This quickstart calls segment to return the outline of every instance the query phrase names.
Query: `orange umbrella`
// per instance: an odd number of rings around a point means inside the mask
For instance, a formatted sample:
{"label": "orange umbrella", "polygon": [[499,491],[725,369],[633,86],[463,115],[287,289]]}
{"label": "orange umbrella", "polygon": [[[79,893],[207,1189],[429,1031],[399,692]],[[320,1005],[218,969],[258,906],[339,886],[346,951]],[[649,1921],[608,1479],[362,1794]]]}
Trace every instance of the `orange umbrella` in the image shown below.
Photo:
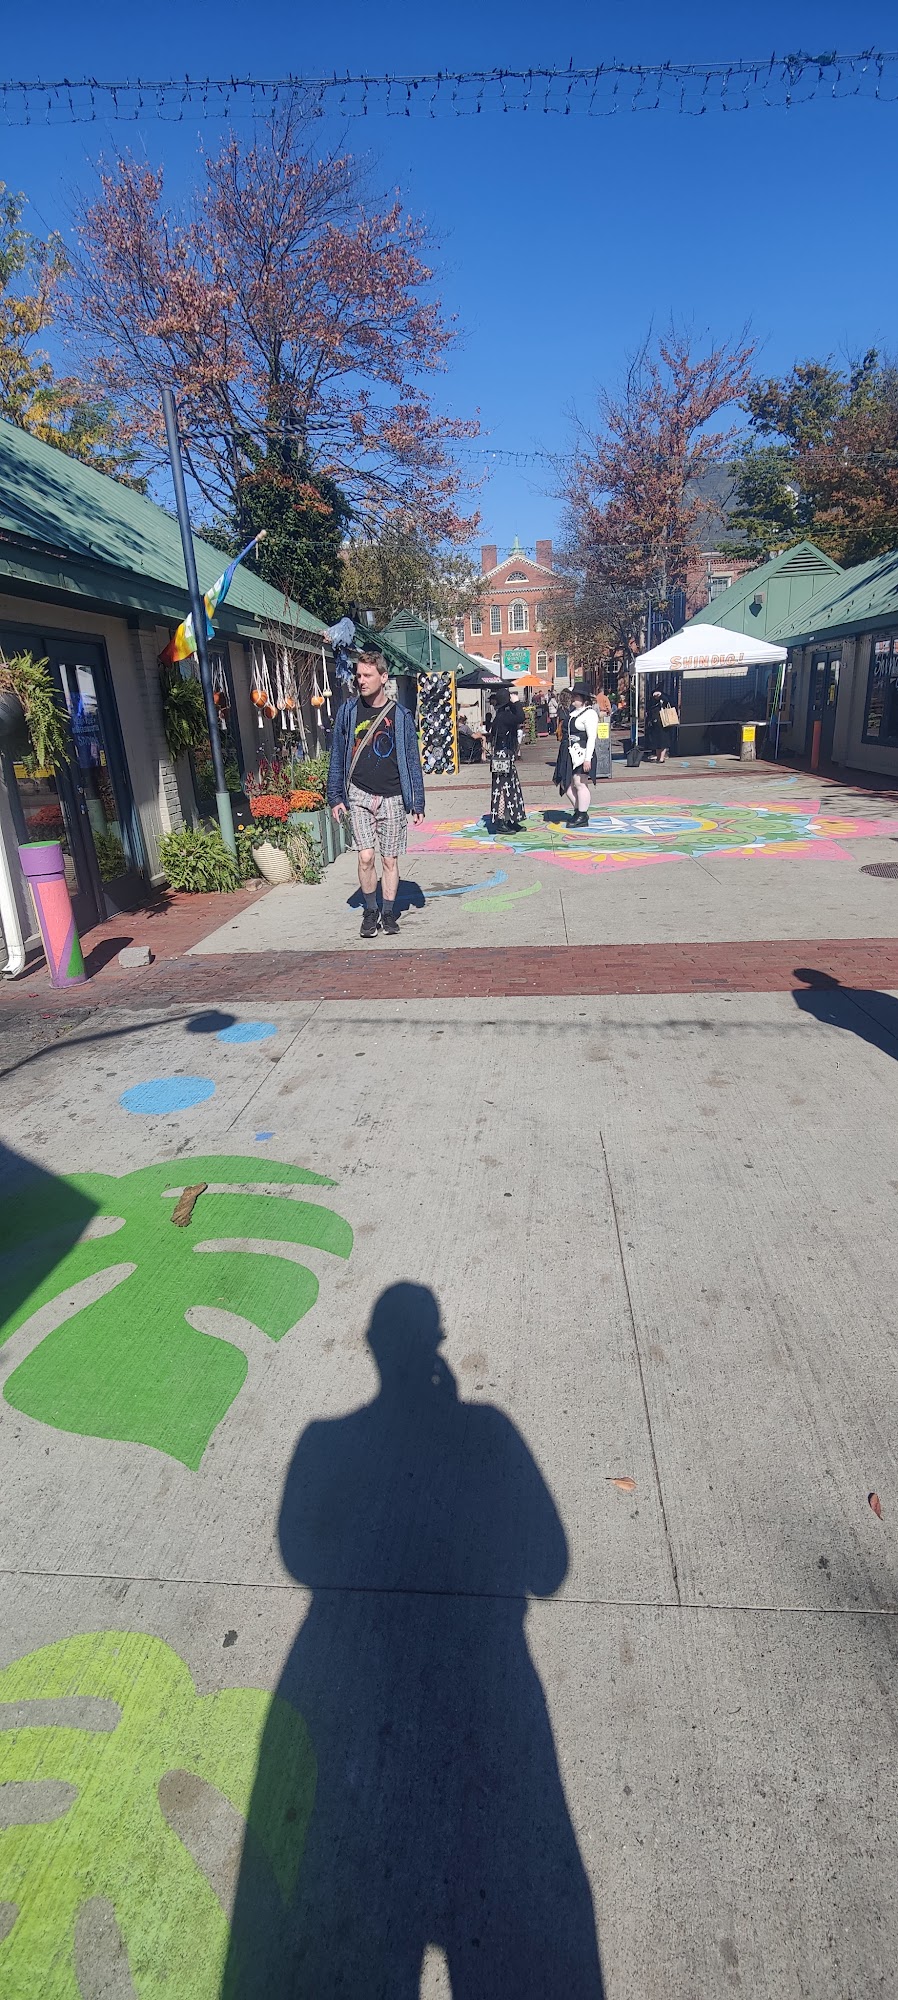
{"label": "orange umbrella", "polygon": [[532,674],[528,674],[520,677],[515,676],[514,681],[514,685],[520,688],[541,688],[547,685],[545,678]]}

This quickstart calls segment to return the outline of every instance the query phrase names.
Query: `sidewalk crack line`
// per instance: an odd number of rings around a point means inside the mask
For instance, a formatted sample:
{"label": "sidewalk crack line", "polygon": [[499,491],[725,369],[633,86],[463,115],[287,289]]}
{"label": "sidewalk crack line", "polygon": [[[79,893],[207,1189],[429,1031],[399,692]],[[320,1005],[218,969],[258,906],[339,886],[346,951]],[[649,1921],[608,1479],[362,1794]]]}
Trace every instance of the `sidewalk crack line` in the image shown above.
{"label": "sidewalk crack line", "polygon": [[666,1510],[647,1393],[642,1355],[640,1346],[618,1211],[603,1132],[599,1134],[626,1295],[643,1405],[650,1447],[652,1463],[673,1582],[678,1606],[682,1603],[672,1539]]}

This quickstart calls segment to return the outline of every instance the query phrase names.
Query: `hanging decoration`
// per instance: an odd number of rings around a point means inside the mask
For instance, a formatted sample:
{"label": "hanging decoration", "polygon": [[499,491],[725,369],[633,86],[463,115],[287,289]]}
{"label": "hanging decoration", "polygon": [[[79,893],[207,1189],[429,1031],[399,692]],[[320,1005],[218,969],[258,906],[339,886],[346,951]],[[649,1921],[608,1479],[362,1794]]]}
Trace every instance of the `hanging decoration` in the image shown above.
{"label": "hanging decoration", "polygon": [[104,80],[93,77],[8,80],[0,84],[0,122],[10,125],[142,121],[152,117],[171,122],[263,116],[301,96],[307,116],[321,116],[331,109],[340,119],[381,115],[400,118],[475,117],[498,115],[608,117],[644,113],[702,116],[772,108],[791,111],[818,98],[831,103],[852,98],[888,106],[898,98],[898,51],[870,48],[846,53],[831,49],[718,60],[633,62],[610,61],[585,67],[563,66],[368,73],[334,72],[328,75],[131,78]]}
{"label": "hanging decoration", "polygon": [[455,681],[453,675],[443,672],[420,674],[418,681],[418,720],[422,765],[425,774],[436,774],[458,770]]}
{"label": "hanging decoration", "polygon": [[282,731],[293,734],[296,728],[295,715],[296,702],[292,689],[292,675],[286,651],[282,649],[276,656],[275,685],[275,701]]}
{"label": "hanging decoration", "polygon": [[230,697],[223,663],[219,658],[211,662],[213,702],[217,712],[219,727],[223,734],[226,730],[230,709]]}
{"label": "hanging decoration", "polygon": [[322,645],[320,670],[316,669],[314,673],[314,689],[311,699],[311,705],[318,711],[326,704],[329,721],[331,717],[331,704],[332,692],[328,674],[327,662],[325,650]]}
{"label": "hanging decoration", "polygon": [[264,725],[263,718],[273,720],[278,712],[272,688],[270,672],[265,656],[264,647],[257,651],[254,646],[252,654],[251,689],[251,699],[258,712],[258,725],[261,731]]}

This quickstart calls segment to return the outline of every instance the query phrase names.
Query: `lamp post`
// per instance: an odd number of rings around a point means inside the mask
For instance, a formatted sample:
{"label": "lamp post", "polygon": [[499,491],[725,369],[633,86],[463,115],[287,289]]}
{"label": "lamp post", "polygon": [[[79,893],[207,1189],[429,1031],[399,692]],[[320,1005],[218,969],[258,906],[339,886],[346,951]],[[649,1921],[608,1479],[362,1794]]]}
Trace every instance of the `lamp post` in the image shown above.
{"label": "lamp post", "polygon": [[196,650],[206,711],[215,784],[218,819],[224,843],[231,853],[237,853],[230,795],[226,785],[221,738],[214,700],[206,630],[206,609],[199,587],[184,476],[174,397],[170,389],[163,388],[163,407],[166,432],[184,560]]}

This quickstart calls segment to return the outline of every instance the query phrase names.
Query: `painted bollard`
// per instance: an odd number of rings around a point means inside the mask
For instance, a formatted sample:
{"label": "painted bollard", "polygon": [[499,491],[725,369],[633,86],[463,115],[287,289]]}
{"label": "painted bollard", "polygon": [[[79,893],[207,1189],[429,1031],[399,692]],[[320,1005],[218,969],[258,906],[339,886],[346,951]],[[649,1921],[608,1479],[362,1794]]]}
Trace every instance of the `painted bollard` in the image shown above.
{"label": "painted bollard", "polygon": [[50,971],[51,984],[55,989],[86,981],[83,957],[66,879],[62,847],[60,841],[28,842],[19,846],[19,854],[24,874],[30,886]]}

